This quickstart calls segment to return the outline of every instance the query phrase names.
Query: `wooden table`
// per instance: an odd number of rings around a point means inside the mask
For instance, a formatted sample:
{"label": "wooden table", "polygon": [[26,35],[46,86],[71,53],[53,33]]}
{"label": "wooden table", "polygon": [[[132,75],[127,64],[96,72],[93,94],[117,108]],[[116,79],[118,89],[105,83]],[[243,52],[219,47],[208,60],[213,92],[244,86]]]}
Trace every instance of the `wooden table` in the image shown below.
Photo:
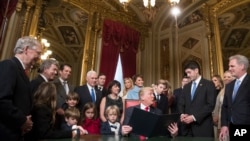
{"label": "wooden table", "polygon": [[[126,137],[114,136],[96,135],[86,135],[82,136],[78,139],[55,139],[43,140],[46,141],[139,141],[139,138],[133,137]],[[147,141],[217,141],[216,139],[212,138],[193,137],[177,137],[173,139],[166,137],[153,137],[146,140]]]}

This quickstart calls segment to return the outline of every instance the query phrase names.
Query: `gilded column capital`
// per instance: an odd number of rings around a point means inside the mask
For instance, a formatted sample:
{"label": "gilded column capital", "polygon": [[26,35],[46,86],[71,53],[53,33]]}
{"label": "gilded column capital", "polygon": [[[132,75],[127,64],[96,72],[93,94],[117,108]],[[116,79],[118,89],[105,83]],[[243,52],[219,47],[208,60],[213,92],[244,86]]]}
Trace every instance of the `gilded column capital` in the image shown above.
{"label": "gilded column capital", "polygon": [[16,7],[16,11],[20,12],[21,11],[24,0],[18,0]]}
{"label": "gilded column capital", "polygon": [[32,1],[34,0],[25,0],[26,5],[29,7],[32,7],[36,4]]}

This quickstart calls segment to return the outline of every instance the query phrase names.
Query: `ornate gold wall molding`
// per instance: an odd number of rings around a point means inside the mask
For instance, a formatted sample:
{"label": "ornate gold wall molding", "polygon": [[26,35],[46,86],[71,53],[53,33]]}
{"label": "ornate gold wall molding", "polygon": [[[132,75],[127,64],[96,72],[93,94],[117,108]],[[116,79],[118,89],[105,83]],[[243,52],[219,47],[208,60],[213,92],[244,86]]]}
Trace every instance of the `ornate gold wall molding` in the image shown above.
{"label": "ornate gold wall molding", "polygon": [[[210,35],[214,35],[214,47],[213,47],[215,51],[216,63],[217,63],[216,65],[218,70],[218,74],[223,75],[224,71],[223,63],[222,48],[221,38],[220,33],[218,20],[218,16],[222,14],[222,13],[227,11],[228,10],[243,4],[249,2],[250,2],[250,0],[222,0],[222,1],[215,5],[211,7],[210,12],[211,27],[211,31],[214,33]],[[212,49],[211,51],[213,51]]]}
{"label": "ornate gold wall molding", "polygon": [[32,23],[30,27],[29,35],[32,36],[36,36],[37,29],[39,17],[41,11],[42,1],[43,0],[37,0],[33,15],[32,18],[33,16],[31,23]]}
{"label": "ornate gold wall molding", "polygon": [[103,3],[106,1],[102,0],[87,0],[89,1],[83,0],[64,0],[64,2],[67,2],[87,12],[94,11],[101,14],[101,16],[121,22],[132,28],[136,29],[140,32],[142,36],[148,36],[148,26],[146,23],[142,23],[137,17],[135,12],[134,14],[131,9],[127,13],[120,9],[122,9],[122,7],[112,0],[108,0],[110,1],[108,3],[112,6],[107,6],[107,5]]}
{"label": "ornate gold wall molding", "polygon": [[22,8],[24,0],[18,0],[16,7],[16,11],[19,12],[23,9]]}
{"label": "ornate gold wall molding", "polygon": [[90,52],[91,47],[90,49],[91,34],[93,26],[93,20],[94,12],[90,12],[89,14],[88,21],[87,29],[86,33],[85,42],[83,53],[82,66],[81,72],[80,85],[84,84],[85,82],[86,84],[86,78],[85,80],[87,72],[89,69],[93,69],[91,68],[93,67],[88,65],[92,63],[90,56],[91,58],[92,56]]}
{"label": "ornate gold wall molding", "polygon": [[223,0],[221,1],[217,4],[212,7],[211,10],[212,15],[218,15],[230,9],[245,3],[250,2],[250,0]]}
{"label": "ornate gold wall molding", "polygon": [[26,0],[25,2],[27,7],[26,8],[25,16],[23,24],[23,28],[22,31],[21,36],[25,36],[27,32],[28,24],[28,20],[30,16],[30,12],[31,8],[35,5],[33,1],[34,0]]}

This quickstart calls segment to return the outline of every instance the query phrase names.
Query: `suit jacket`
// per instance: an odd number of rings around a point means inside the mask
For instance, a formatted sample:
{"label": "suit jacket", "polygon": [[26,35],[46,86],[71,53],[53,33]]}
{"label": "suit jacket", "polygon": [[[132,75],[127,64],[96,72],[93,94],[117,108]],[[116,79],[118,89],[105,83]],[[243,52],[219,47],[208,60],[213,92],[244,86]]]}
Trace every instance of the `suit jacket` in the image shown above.
{"label": "suit jacket", "polygon": [[192,83],[189,83],[184,86],[182,93],[181,98],[178,105],[180,113],[185,114],[193,115],[196,120],[192,123],[188,124],[184,124],[184,129],[183,133],[185,136],[204,137],[212,137],[214,136],[213,125],[212,116],[212,112],[214,108],[216,99],[216,90],[213,82],[202,78],[201,79],[198,85],[194,94],[193,100],[191,100],[191,91]]}
{"label": "suit jacket", "polygon": [[163,114],[167,114],[168,112],[169,107],[168,106],[168,99],[166,95],[164,94],[160,94],[160,99],[158,102],[156,99],[156,94],[154,94],[155,100],[157,101],[157,105],[156,105],[158,109],[160,109],[161,110]]}
{"label": "suit jacket", "polygon": [[[66,99],[67,95],[63,85],[62,84],[59,78],[58,78],[54,80],[54,83],[56,87],[57,91],[57,108],[62,108],[62,106],[66,103]],[[74,91],[74,87],[73,86],[68,84],[69,90],[69,92],[73,92]]]}
{"label": "suit jacket", "polygon": [[23,124],[26,120],[26,116],[30,114],[32,105],[30,87],[29,79],[26,75],[22,66],[18,59],[15,57],[11,58],[13,59],[1,61],[0,64],[0,89],[1,87],[0,94],[0,114],[1,112],[0,121],[0,136],[1,140],[15,140],[17,141],[21,139],[21,131],[20,129]]}
{"label": "suit jacket", "polygon": [[104,97],[108,95],[108,91],[106,87],[102,87],[104,88],[101,90],[98,89],[98,86],[97,86],[94,88],[102,93],[102,97]]}
{"label": "suit jacket", "polygon": [[180,99],[182,91],[182,87],[178,88],[173,91],[174,98],[173,105],[171,109],[171,112],[174,113],[179,113],[178,107],[178,103]]}
{"label": "suit jacket", "polygon": [[[101,125],[101,129],[100,130],[102,135],[116,135],[114,134],[116,133],[111,131],[111,127],[108,121],[104,122],[102,122]],[[121,125],[118,130],[119,132],[117,133],[121,134]]]}
{"label": "suit jacket", "polygon": [[[74,89],[75,92],[79,94],[80,100],[78,106],[79,104],[79,107],[80,111],[87,102],[92,102],[91,94],[88,88],[87,84],[84,85],[80,86],[79,86]],[[99,90],[95,90],[96,97],[96,101],[95,103],[97,107],[98,112],[99,114],[100,104],[102,96],[101,92]]]}
{"label": "suit jacket", "polygon": [[31,80],[30,84],[31,86],[31,91],[33,97],[40,84],[43,84],[41,83],[46,82],[43,77],[39,74],[35,79]]}
{"label": "suit jacket", "polygon": [[34,106],[32,110],[32,114],[33,126],[32,132],[34,136],[33,137],[34,141],[42,139],[48,139],[65,138],[71,138],[72,136],[72,131],[55,130],[53,129],[53,125],[51,124],[52,118],[52,109],[46,105],[41,105],[37,106]]}
{"label": "suit jacket", "polygon": [[237,81],[235,80],[230,83],[226,85],[225,90],[224,99],[222,107],[221,120],[221,126],[228,126],[229,122],[231,122],[231,117],[233,121],[232,122],[237,125],[238,124],[250,125],[250,81],[250,77],[248,73],[241,83],[234,101],[232,101],[232,96],[235,82]]}

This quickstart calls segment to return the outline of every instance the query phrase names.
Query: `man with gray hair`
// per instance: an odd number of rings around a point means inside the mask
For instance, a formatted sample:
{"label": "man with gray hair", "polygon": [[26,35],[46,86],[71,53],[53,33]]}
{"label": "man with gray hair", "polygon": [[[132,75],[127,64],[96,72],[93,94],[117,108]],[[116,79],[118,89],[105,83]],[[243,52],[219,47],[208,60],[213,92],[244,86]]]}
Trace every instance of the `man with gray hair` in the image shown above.
{"label": "man with gray hair", "polygon": [[87,72],[86,81],[87,79],[87,84],[80,86],[76,87],[74,91],[79,94],[80,99],[79,104],[79,109],[81,110],[86,103],[89,102],[93,102],[97,106],[98,114],[99,112],[100,103],[102,96],[102,95],[101,91],[95,89],[95,87],[97,84],[97,73],[94,71],[92,70]]}
{"label": "man with gray hair", "polygon": [[46,82],[52,81],[56,78],[55,77],[57,74],[59,64],[58,61],[52,58],[51,58],[44,60],[41,64],[38,71],[39,73],[39,75],[29,83],[31,83],[31,89],[33,95],[41,83]]}
{"label": "man with gray hair", "polygon": [[42,47],[39,41],[32,37],[25,37],[19,38],[14,49],[15,57],[0,62],[0,89],[1,87],[0,94],[0,114],[1,112],[0,121],[0,139],[8,141],[12,140],[13,141],[18,141],[23,140],[23,136],[31,130],[33,123],[31,119],[31,115],[30,115],[32,104],[29,79],[24,70],[29,70],[39,59],[42,51]]}
{"label": "man with gray hair", "polygon": [[250,125],[250,77],[248,73],[247,75],[247,70],[249,66],[249,62],[248,58],[242,55],[234,55],[229,58],[229,70],[231,73],[236,79],[228,84],[226,85],[225,90],[224,98],[222,107],[221,118],[221,131],[219,136],[220,140],[226,138],[229,134],[229,128],[235,125]]}

